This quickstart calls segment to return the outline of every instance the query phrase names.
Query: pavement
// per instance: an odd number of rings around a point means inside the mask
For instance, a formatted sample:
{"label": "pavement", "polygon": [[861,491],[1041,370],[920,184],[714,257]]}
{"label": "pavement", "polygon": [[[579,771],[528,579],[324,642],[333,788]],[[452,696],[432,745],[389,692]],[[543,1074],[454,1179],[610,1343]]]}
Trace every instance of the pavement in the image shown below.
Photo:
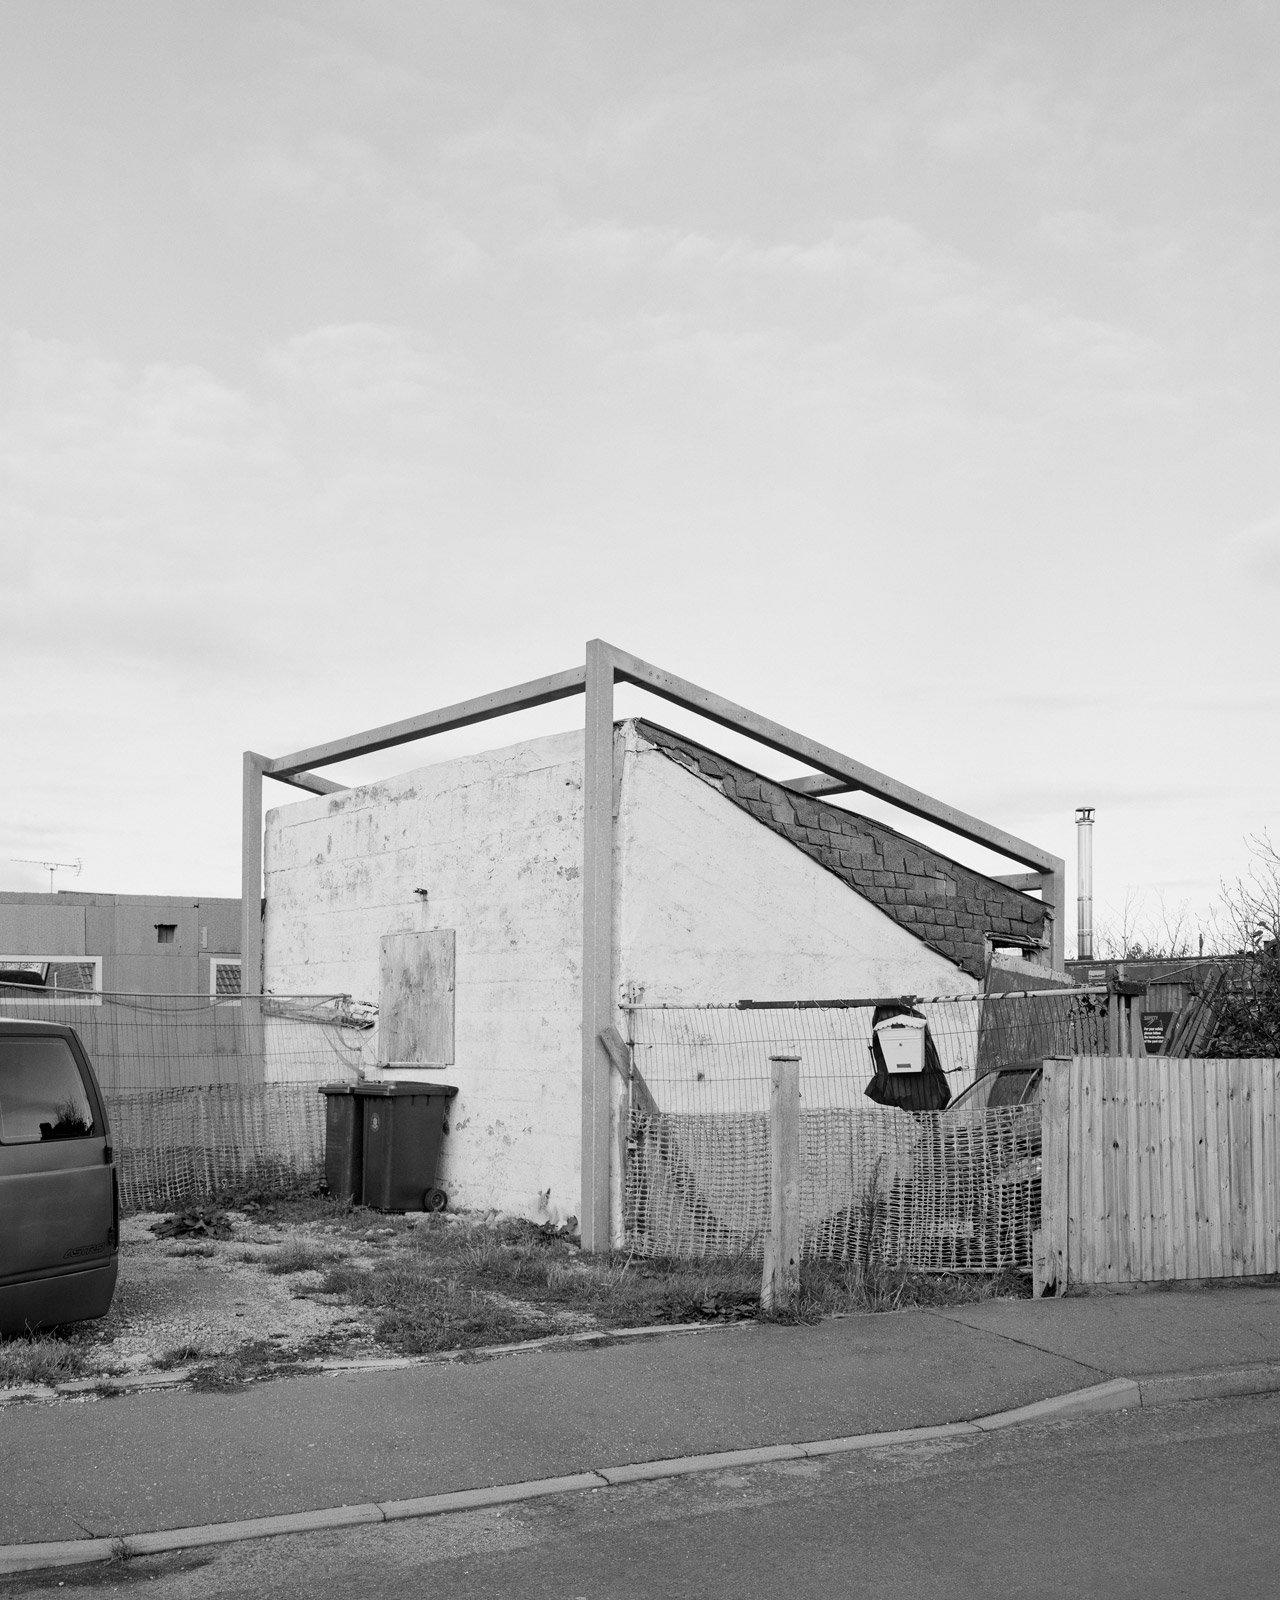
{"label": "pavement", "polygon": [[1056,1300],[995,1300],[952,1309],[848,1316],[799,1327],[749,1323],[593,1345],[550,1346],[480,1361],[431,1362],[389,1370],[359,1370],[281,1379],[226,1393],[180,1389],[0,1407],[0,1572],[316,1526],[373,1521],[717,1466],[776,1454],[813,1455],[859,1447],[902,1430],[999,1426],[1067,1411],[1280,1389],[1280,1286],[1266,1284]]}

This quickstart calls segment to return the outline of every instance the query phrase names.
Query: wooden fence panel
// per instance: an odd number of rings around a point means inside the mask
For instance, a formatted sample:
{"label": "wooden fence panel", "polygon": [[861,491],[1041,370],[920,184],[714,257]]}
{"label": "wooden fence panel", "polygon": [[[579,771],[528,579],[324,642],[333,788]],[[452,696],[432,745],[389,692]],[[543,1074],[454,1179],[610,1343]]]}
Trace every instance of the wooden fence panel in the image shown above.
{"label": "wooden fence panel", "polygon": [[1047,1066],[1043,1110],[1043,1212],[1045,1279],[1051,1279],[1054,1251],[1061,1255],[1056,1288],[1094,1283],[1147,1282],[1268,1274],[1280,1271],[1280,1129],[1277,1125],[1277,1083],[1280,1061],[1194,1059],[1119,1056],[1079,1057]]}

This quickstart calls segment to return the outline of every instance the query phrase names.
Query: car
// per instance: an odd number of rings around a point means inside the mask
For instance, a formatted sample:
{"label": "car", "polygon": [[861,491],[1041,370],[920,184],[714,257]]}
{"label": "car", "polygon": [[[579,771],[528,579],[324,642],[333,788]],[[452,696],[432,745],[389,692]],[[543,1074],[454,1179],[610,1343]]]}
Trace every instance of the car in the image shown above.
{"label": "car", "polygon": [[17,1333],[104,1316],[110,1308],[118,1273],[119,1231],[119,1189],[106,1109],[90,1060],[74,1028],[67,1025],[0,1017],[0,1335]]}
{"label": "car", "polygon": [[1018,1105],[1038,1103],[1043,1076],[1043,1064],[1035,1062],[997,1068],[981,1076],[950,1104],[946,1116],[953,1117]]}

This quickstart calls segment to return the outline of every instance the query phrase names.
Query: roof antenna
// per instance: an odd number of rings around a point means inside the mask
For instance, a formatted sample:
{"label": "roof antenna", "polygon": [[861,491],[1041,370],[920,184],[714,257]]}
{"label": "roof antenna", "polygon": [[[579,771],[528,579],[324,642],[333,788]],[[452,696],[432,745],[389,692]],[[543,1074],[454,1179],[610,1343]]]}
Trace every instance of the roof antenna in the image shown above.
{"label": "roof antenna", "polygon": [[32,864],[40,866],[49,872],[50,878],[49,894],[54,895],[54,876],[57,870],[63,870],[71,872],[73,876],[78,876],[82,870],[82,861],[78,858],[74,863],[26,858],[10,858],[24,864]]}

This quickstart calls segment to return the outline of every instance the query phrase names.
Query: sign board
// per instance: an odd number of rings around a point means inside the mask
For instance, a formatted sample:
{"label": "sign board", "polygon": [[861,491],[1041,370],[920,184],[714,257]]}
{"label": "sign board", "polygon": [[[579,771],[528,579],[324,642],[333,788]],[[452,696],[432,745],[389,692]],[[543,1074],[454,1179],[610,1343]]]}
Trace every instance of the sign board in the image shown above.
{"label": "sign board", "polygon": [[1147,1054],[1157,1054],[1162,1052],[1173,1020],[1174,1013],[1170,1011],[1142,1011],[1141,1016],[1141,1024],[1143,1044]]}

